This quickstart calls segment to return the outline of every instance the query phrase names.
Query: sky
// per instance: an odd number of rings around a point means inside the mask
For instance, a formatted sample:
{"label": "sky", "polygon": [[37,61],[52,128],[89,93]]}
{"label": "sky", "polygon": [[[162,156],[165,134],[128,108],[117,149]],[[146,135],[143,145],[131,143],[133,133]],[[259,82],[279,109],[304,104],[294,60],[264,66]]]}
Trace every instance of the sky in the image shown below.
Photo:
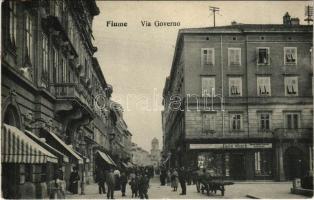
{"label": "sky", "polygon": [[[148,151],[151,149],[151,140],[155,137],[159,140],[160,148],[162,148],[162,135],[161,112],[163,108],[162,103],[162,92],[165,84],[165,80],[170,72],[178,30],[184,28],[208,27],[213,25],[213,15],[209,10],[209,6],[219,7],[220,11],[216,16],[216,26],[230,25],[233,20],[240,23],[257,24],[282,23],[282,18],[285,13],[289,11],[290,16],[300,18],[300,22],[304,24],[304,12],[305,6],[310,4],[310,1],[232,1],[134,1],[130,2],[126,1],[96,1],[101,13],[94,18],[93,27],[94,44],[99,50],[94,54],[98,59],[107,83],[113,86],[112,100],[116,101],[122,105],[124,109],[123,117],[127,124],[129,131],[133,134],[132,141]],[[160,27],[154,27],[154,21],[167,22],[180,22],[180,26]],[[107,26],[108,21],[123,23],[127,23],[126,27],[117,27]],[[142,26],[142,21],[152,22],[152,26]]]}

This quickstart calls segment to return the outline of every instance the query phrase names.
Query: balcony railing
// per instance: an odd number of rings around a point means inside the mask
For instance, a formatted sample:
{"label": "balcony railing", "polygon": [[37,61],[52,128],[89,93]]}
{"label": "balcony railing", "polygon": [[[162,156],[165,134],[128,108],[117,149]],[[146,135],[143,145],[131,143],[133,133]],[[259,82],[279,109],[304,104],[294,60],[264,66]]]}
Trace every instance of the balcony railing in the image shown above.
{"label": "balcony railing", "polygon": [[281,139],[309,139],[313,138],[313,129],[309,128],[291,129],[281,128],[277,128],[279,129],[275,129],[274,134],[274,138]]}
{"label": "balcony railing", "polygon": [[91,97],[83,86],[78,84],[79,83],[56,83],[58,84],[53,84],[52,86],[54,89],[55,94],[56,98],[68,99],[71,98],[78,99],[82,104],[87,106],[90,110],[92,105],[92,101]]}

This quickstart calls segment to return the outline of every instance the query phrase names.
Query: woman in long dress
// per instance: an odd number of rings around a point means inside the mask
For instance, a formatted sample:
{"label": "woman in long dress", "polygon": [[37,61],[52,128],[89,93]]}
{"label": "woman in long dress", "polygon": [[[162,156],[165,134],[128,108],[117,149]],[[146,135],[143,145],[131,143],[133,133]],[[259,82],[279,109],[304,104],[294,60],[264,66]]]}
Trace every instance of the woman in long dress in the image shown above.
{"label": "woman in long dress", "polygon": [[177,191],[178,185],[178,171],[177,173],[176,169],[174,169],[171,175],[171,186],[173,189],[173,191]]}

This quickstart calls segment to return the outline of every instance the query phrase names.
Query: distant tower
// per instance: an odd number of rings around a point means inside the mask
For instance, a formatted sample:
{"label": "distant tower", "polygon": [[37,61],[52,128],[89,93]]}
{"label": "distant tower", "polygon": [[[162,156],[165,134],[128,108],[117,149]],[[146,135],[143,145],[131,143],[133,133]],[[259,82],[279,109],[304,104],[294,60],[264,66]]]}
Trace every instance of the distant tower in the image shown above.
{"label": "distant tower", "polygon": [[152,140],[151,144],[152,150],[152,151],[159,150],[159,143],[158,139],[154,137]]}

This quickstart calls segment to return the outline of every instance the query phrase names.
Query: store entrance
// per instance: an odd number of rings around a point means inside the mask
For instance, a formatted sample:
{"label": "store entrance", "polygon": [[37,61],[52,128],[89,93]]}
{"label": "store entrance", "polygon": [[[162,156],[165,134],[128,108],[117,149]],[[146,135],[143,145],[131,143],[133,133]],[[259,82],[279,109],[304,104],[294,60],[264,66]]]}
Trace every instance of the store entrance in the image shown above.
{"label": "store entrance", "polygon": [[308,166],[307,165],[305,161],[305,156],[303,152],[299,149],[295,147],[290,147],[285,151],[284,158],[284,167],[286,179],[291,180],[292,180],[295,178],[300,178],[304,176],[308,170],[306,166]]}
{"label": "store entrance", "polygon": [[244,180],[245,178],[245,171],[244,158],[244,154],[242,153],[233,153],[235,154],[230,154],[230,177],[235,180]]}

